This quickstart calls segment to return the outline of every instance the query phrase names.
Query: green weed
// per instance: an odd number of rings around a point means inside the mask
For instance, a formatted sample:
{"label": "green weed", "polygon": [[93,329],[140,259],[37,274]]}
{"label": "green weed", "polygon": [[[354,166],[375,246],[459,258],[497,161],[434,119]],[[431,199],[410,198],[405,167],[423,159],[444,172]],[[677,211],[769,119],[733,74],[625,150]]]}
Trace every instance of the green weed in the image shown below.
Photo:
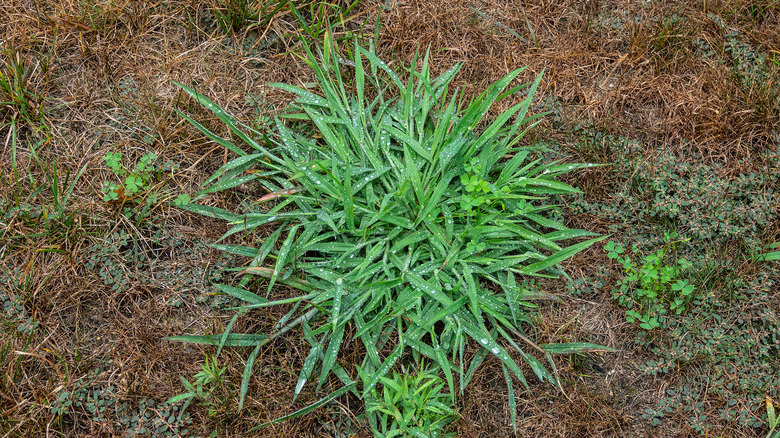
{"label": "green weed", "polygon": [[291,13],[296,21],[301,25],[300,32],[311,38],[319,40],[324,34],[329,23],[333,17],[346,17],[361,0],[354,0],[342,7],[338,2],[330,2],[311,0],[211,0],[213,19],[219,29],[225,33],[237,33],[248,29],[254,25],[263,28],[269,24],[274,17],[286,12]]}
{"label": "green weed", "polygon": [[[14,180],[15,186],[7,199],[0,200],[0,224],[4,227],[0,237],[9,241],[8,249],[14,247],[14,242],[25,243],[31,238],[45,236],[54,246],[57,239],[72,239],[79,231],[79,213],[70,206],[71,196],[76,184],[86,169],[86,164],[74,177],[69,170],[62,175],[56,161],[44,164],[33,148],[30,148],[31,155],[43,172],[43,178],[36,178],[35,173],[28,170],[23,181],[16,179],[14,170],[9,174],[0,169],[0,180],[4,180],[6,176]],[[45,251],[62,252],[59,248],[52,247]],[[7,225],[12,223],[21,226],[21,230]],[[12,142],[12,150],[16,147],[14,138]]]}
{"label": "green weed", "polygon": [[604,272],[600,272],[598,277],[581,277],[567,280],[566,287],[569,294],[578,297],[583,297],[596,294],[605,284],[604,276]]}
{"label": "green weed", "polygon": [[642,416],[657,426],[665,416],[675,413],[685,413],[691,428],[703,434],[712,433],[725,426],[733,432],[737,426],[754,434],[768,423],[762,416],[765,397],[780,397],[780,377],[777,373],[777,346],[780,341],[780,324],[773,309],[775,302],[773,291],[779,271],[775,268],[752,275],[737,275],[722,282],[721,288],[727,289],[717,296],[708,293],[694,311],[668,319],[668,332],[640,342],[645,345],[655,344],[650,350],[657,357],[644,364],[644,371],[650,374],[673,373],[679,376],[658,401],[655,407],[647,408]]}
{"label": "green weed", "polygon": [[[173,173],[179,166],[171,161],[161,162],[155,153],[145,153],[131,170],[122,164],[122,154],[118,152],[107,152],[103,159],[105,163],[120,181],[105,181],[101,189],[104,201],[117,203],[123,207],[122,211],[124,215],[138,226],[150,216],[150,212],[160,203],[159,190],[152,190],[153,182],[161,180],[163,175]],[[173,201],[176,206],[190,201],[187,195],[179,194]]]}
{"label": "green weed", "polygon": [[[780,251],[773,251],[769,252],[766,252],[754,254],[751,258],[755,261],[775,261],[780,260]],[[765,249],[776,249],[780,248],[780,242],[777,242],[766,245]]]}
{"label": "green weed", "polygon": [[[646,255],[641,262],[636,262],[627,255],[623,255],[625,248],[620,244],[610,240],[604,248],[608,253],[608,257],[620,263],[625,270],[626,276],[617,282],[616,287],[613,291],[613,297],[623,306],[627,308],[626,318],[629,323],[639,322],[641,329],[650,330],[664,326],[667,312],[682,313],[693,297],[694,287],[686,280],[680,278],[691,265],[685,258],[678,259],[677,265],[666,265],[663,260],[669,251],[674,251],[677,244],[683,241],[674,240],[677,236],[675,232],[664,236],[665,247]],[[635,244],[632,248],[634,255],[640,251]]]}
{"label": "green weed", "polygon": [[[345,8],[335,3],[330,3],[319,1],[301,2],[302,4],[296,5],[296,2],[289,1],[289,6],[292,13],[301,26],[301,30],[310,40],[317,41],[321,40],[328,30],[332,22],[339,21],[339,19],[334,20],[330,17],[339,17],[343,24],[344,19],[358,4],[361,0],[352,0],[351,3],[347,1]],[[348,39],[353,33],[348,30],[347,35]]]}
{"label": "green weed", "polygon": [[36,131],[46,126],[43,122],[45,98],[33,91],[30,82],[30,77],[34,72],[24,61],[22,54],[16,49],[12,47],[3,47],[0,53],[0,128],[11,125],[17,130],[20,121],[26,122],[27,126]]}
{"label": "green weed", "polygon": [[[643,415],[653,426],[661,426],[664,418],[685,415],[689,427],[703,434],[742,429],[748,436],[766,425],[762,417],[765,396],[778,397],[777,346],[780,341],[780,330],[773,291],[780,273],[776,264],[776,243],[766,241],[766,235],[777,215],[780,197],[776,190],[780,178],[774,170],[780,161],[778,153],[764,153],[759,160],[765,167],[730,178],[723,178],[719,164],[705,163],[691,156],[683,162],[668,150],[657,150],[649,155],[633,141],[596,134],[589,141],[609,150],[614,158],[614,182],[603,201],[596,202],[578,194],[569,206],[573,214],[589,214],[610,225],[609,232],[621,235],[623,241],[633,241],[640,254],[652,254],[650,272],[667,266],[679,272],[666,286],[667,295],[681,275],[696,287],[681,314],[671,310],[670,302],[678,293],[666,296],[663,306],[669,306],[661,327],[638,333],[637,343],[647,347],[653,357],[643,365],[645,372],[653,375],[670,373],[672,383],[655,406],[647,408]],[[662,237],[674,229],[687,243],[676,247],[674,257],[691,262],[684,271],[679,263],[666,261],[673,253],[664,249],[668,244]],[[635,299],[632,291],[643,286],[638,278],[625,293],[615,291],[628,303]],[[647,260],[641,256],[630,264],[639,276]],[[616,257],[626,258],[625,252],[617,254],[615,244],[609,247]]]}
{"label": "green weed", "polygon": [[152,153],[147,153],[142,156],[139,161],[132,170],[126,169],[122,163],[122,156],[121,152],[107,152],[103,159],[112,172],[123,181],[120,183],[109,181],[104,182],[102,189],[104,201],[120,201],[124,202],[125,198],[130,198],[147,189],[152,181],[153,176],[159,169],[160,173],[163,170],[156,165],[157,155]]}
{"label": "green weed", "polygon": [[[441,370],[452,397],[466,386],[482,361],[491,354],[526,387],[525,375],[506,349],[516,349],[541,381],[558,383],[551,353],[604,349],[591,344],[536,345],[522,333],[521,322],[533,323],[527,312],[534,307],[517,275],[559,276],[558,264],[602,238],[561,246],[562,241],[595,236],[590,232],[566,228],[550,214],[555,208],[542,202],[547,196],[578,192],[555,177],[589,165],[562,165],[537,158],[538,149],[517,146],[522,126],[540,117],[526,115],[542,75],[531,83],[508,89],[522,68],[508,74],[463,108],[456,91],[450,96],[447,87],[461,66],[455,66],[437,78],[430,78],[428,54],[412,63],[423,67],[409,70],[404,80],[371,50],[356,45],[347,58],[330,38],[318,52],[305,45],[306,60],[318,80],[315,88],[273,84],[297,96],[292,112],[284,117],[297,126],[310,121],[321,141],[296,132],[279,119],[272,138],[241,124],[202,94],[182,84],[177,85],[221,119],[236,137],[252,148],[250,152],[214,134],[184,113],[179,114],[210,138],[240,156],[218,170],[186,210],[228,221],[232,226],[222,239],[235,234],[253,235],[258,228],[272,223],[277,227],[258,247],[218,244],[214,247],[252,259],[239,286],[218,285],[221,291],[246,302],[236,316],[257,308],[293,303],[293,309],[280,320],[280,330],[269,335],[235,334],[228,330],[220,335],[180,336],[171,339],[226,346],[253,347],[241,386],[239,407],[243,406],[254,361],[263,345],[298,325],[310,347],[295,389],[296,397],[310,379],[323,386],[334,374],[345,386],[330,395],[352,391],[364,398],[406,357],[429,360]],[[207,195],[252,181],[258,182],[267,190],[250,213],[238,214],[195,202]],[[347,332],[364,344],[367,353],[358,367],[363,393],[356,392],[356,383],[337,360]],[[278,283],[303,291],[299,296],[272,301],[247,289],[249,274],[268,278],[267,293]],[[473,132],[495,101],[525,89],[527,97],[500,115],[480,133]],[[461,181],[463,173],[477,177],[475,184],[490,198],[471,208],[462,205],[472,180]],[[465,356],[467,342],[483,347],[473,359]],[[553,368],[550,372],[529,350],[542,354]],[[513,423],[515,413],[512,380],[508,378]]]}
{"label": "green weed", "polygon": [[424,369],[411,375],[394,373],[392,377],[381,377],[382,392],[375,388],[366,404],[366,410],[372,425],[372,429],[379,432],[376,436],[384,438],[399,436],[411,436],[432,438],[454,436],[443,429],[450,423],[458,419],[458,415],[451,404],[451,396],[441,391],[447,383],[434,372]]}
{"label": "green weed", "polygon": [[97,380],[100,375],[100,370],[91,370],[87,375],[77,381],[74,388],[70,391],[63,389],[58,391],[49,405],[50,409],[61,429],[64,429],[66,419],[73,421],[77,419],[88,420],[94,424],[108,427],[122,436],[132,436],[158,438],[190,437],[190,429],[194,419],[178,405],[158,404],[151,398],[142,398],[136,402],[123,400],[117,393],[114,387],[101,384]]}
{"label": "green weed", "polygon": [[219,367],[216,357],[207,358],[205,365],[201,365],[201,371],[194,375],[194,384],[181,376],[181,380],[187,392],[173,397],[166,402],[169,403],[176,403],[180,401],[185,401],[182,410],[185,410],[192,400],[196,400],[202,405],[206,407],[209,416],[213,416],[220,412],[228,402],[226,398],[215,395],[215,391],[224,390],[224,379],[225,367]]}
{"label": "green weed", "polygon": [[258,20],[259,14],[257,9],[260,2],[253,0],[217,0],[212,2],[213,11],[216,22],[223,32],[233,32],[242,30],[252,22]]}

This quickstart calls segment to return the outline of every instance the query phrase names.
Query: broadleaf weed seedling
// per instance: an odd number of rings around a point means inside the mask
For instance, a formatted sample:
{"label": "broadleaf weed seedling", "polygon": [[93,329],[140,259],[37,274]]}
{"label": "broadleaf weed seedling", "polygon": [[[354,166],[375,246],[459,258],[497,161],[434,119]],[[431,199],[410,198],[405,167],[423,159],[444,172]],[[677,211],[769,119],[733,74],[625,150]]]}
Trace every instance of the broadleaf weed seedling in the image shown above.
{"label": "broadleaf weed seedling", "polygon": [[127,198],[131,198],[140,192],[148,188],[152,180],[154,174],[158,169],[156,162],[158,158],[156,154],[150,153],[144,154],[131,172],[122,165],[122,152],[108,152],[103,159],[112,172],[123,180],[122,185],[115,182],[105,181],[102,189],[104,201],[123,201]]}
{"label": "broadleaf weed seedling", "polygon": [[[610,240],[604,247],[609,258],[621,264],[626,274],[624,278],[618,281],[613,292],[613,298],[617,299],[619,304],[627,308],[626,319],[629,323],[639,322],[640,327],[648,331],[664,326],[665,316],[670,312],[680,315],[690,300],[695,288],[684,279],[679,278],[691,265],[685,258],[679,259],[676,266],[663,264],[668,251],[684,240],[676,240],[677,233],[666,233],[664,237],[665,246],[657,251],[646,255],[641,261],[635,261],[628,255],[624,255],[625,249],[621,244]],[[638,246],[632,245],[632,254],[639,255]]]}
{"label": "broadleaf weed seedling", "polygon": [[[122,165],[122,152],[107,152],[103,159],[106,165],[118,178],[120,182],[112,181],[105,181],[101,189],[104,201],[123,204],[141,197],[143,202],[124,207],[123,212],[126,217],[135,221],[136,226],[149,216],[150,211],[158,204],[159,197],[157,191],[151,190],[154,181],[161,179],[164,173],[174,171],[179,167],[171,161],[161,162],[155,153],[147,153],[141,156],[138,162],[130,169]],[[183,205],[189,202],[188,195],[179,194],[173,201],[174,205]]]}
{"label": "broadleaf weed seedling", "polygon": [[480,178],[482,171],[482,167],[478,164],[479,160],[477,157],[473,157],[464,167],[465,172],[461,177],[461,181],[465,192],[460,203],[461,209],[470,213],[473,209],[481,206],[489,201],[489,196],[485,196],[492,191],[490,184]]}

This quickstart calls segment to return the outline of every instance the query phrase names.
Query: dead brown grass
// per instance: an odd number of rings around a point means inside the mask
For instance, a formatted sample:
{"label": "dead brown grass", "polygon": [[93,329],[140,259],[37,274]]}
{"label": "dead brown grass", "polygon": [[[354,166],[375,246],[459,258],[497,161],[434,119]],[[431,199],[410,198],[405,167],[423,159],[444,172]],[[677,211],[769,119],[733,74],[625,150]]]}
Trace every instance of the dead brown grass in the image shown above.
{"label": "dead brown grass", "polygon": [[[713,7],[708,3],[654,2],[644,9],[631,2],[590,2],[585,6],[579,2],[539,2],[519,6],[513,2],[464,2],[455,4],[445,1],[419,2],[402,2],[384,14],[384,30],[379,40],[386,56],[408,63],[417,47],[434,47],[435,64],[445,68],[456,62],[465,63],[458,83],[469,97],[514,68],[527,65],[530,71],[523,78],[528,80],[542,69],[546,70],[542,99],[555,99],[563,104],[559,115],[567,132],[582,125],[611,130],[615,134],[641,138],[651,145],[675,143],[685,139],[695,143],[700,154],[714,159],[727,160],[761,150],[772,142],[769,137],[778,124],[777,100],[775,76],[763,83],[746,86],[734,82],[729,65],[721,65],[719,60],[706,60],[696,55],[697,39],[702,39],[719,51],[724,51],[723,33],[705,13],[710,11],[739,9],[745,5],[723,4]],[[778,25],[775,5],[761,15],[759,24],[751,21],[748,26],[752,35],[767,36],[772,24]]]}
{"label": "dead brown grass", "polygon": [[[180,171],[164,184],[190,194],[229,157],[178,117],[173,108],[185,108],[218,133],[228,135],[211,114],[187,102],[170,81],[189,83],[244,121],[255,117],[245,95],[262,96],[269,112],[282,111],[287,97],[264,86],[271,82],[306,83],[310,72],[293,53],[299,28],[288,10],[237,35],[225,35],[214,28],[208,3],[191,1],[99,0],[0,0],[0,48],[19,64],[29,73],[23,87],[46,102],[35,126],[20,117],[17,105],[0,105],[1,199],[46,208],[54,202],[50,190],[31,195],[56,163],[61,174],[87,169],[75,187],[68,206],[75,223],[47,228],[41,220],[12,215],[2,221],[0,272],[16,272],[18,303],[41,325],[31,337],[4,323],[0,351],[0,432],[5,436],[120,436],[110,423],[98,423],[83,411],[59,419],[48,407],[61,391],[73,391],[80,379],[97,369],[96,387],[113,387],[118,399],[133,406],[144,396],[160,401],[183,391],[178,376],[192,377],[211,350],[163,340],[184,330],[211,334],[223,330],[231,315],[188,300],[179,310],[165,304],[176,290],[131,280],[128,290],[116,294],[85,266],[88,248],[120,228],[143,240],[145,231],[122,219],[118,207],[101,201],[100,185],[113,177],[101,160],[107,151],[122,151],[128,164],[150,151],[180,164]],[[546,70],[539,102],[558,102],[556,110],[528,139],[546,138],[567,143],[573,155],[609,163],[609,153],[577,149],[569,139],[588,128],[641,139],[650,147],[688,143],[680,152],[732,164],[776,144],[773,138],[780,124],[778,66],[771,64],[767,80],[745,82],[723,59],[728,41],[708,13],[726,17],[724,26],[746,36],[750,44],[769,56],[780,55],[780,6],[770,1],[659,1],[642,8],[632,1],[572,1],[445,0],[367,1],[346,22],[347,29],[372,28],[379,10],[383,14],[378,48],[385,58],[406,66],[417,48],[430,48],[433,71],[442,72],[458,61],[464,64],[456,83],[468,99],[511,70],[528,64],[525,81]],[[605,293],[595,301],[570,299],[544,307],[536,335],[540,342],[590,341],[621,349],[619,353],[557,359],[567,396],[545,384],[518,395],[519,430],[525,437],[689,436],[691,432],[671,423],[659,431],[648,431],[640,413],[668,383],[641,374],[638,365],[645,352],[630,345],[633,334]],[[349,397],[341,398],[338,412],[319,412],[254,433],[250,427],[291,412],[291,393],[306,352],[294,334],[270,344],[258,357],[245,411],[237,413],[237,390],[246,359],[245,351],[226,350],[219,361],[227,368],[226,386],[216,389],[224,402],[212,416],[193,404],[194,430],[205,436],[217,427],[226,436],[325,436],[336,415],[354,418],[362,407]],[[487,361],[462,399],[462,418],[456,431],[463,437],[512,436],[504,379],[497,363]],[[195,240],[218,238],[225,224],[194,217],[157,203],[150,218]],[[239,321],[235,331],[270,331],[277,314],[254,312]],[[595,249],[570,262],[572,272],[590,273],[606,260]],[[596,169],[589,172],[587,191],[595,196],[609,184],[608,171]],[[608,224],[593,223],[592,217],[571,217],[571,225],[605,233]],[[223,194],[209,199],[214,206],[236,206],[241,199]],[[19,121],[18,145],[12,145],[8,122]],[[308,388],[295,406],[316,400],[318,394]],[[702,43],[713,49],[713,58],[702,57],[697,51]],[[9,173],[13,148],[16,153],[18,174]],[[202,254],[204,266],[215,262],[217,253]],[[273,35],[276,42],[260,49],[258,41]],[[562,284],[549,283],[548,290],[561,296]],[[30,148],[35,146],[44,166],[32,158]]]}

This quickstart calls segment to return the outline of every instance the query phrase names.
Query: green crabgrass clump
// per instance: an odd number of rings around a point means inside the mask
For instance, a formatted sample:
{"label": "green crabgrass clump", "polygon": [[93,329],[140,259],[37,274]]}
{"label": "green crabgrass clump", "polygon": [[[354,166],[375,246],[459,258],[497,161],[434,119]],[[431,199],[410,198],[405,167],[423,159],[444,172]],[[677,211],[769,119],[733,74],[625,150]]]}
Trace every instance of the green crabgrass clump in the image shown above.
{"label": "green crabgrass clump", "polygon": [[[345,385],[338,393],[350,390],[370,402],[374,389],[396,366],[407,361],[430,360],[445,379],[451,397],[466,386],[481,362],[490,355],[502,362],[509,386],[511,412],[514,425],[514,395],[510,373],[527,386],[525,376],[508,350],[518,353],[540,380],[559,384],[551,353],[604,349],[588,343],[536,345],[522,332],[521,323],[531,321],[533,295],[522,286],[524,276],[557,276],[562,272],[557,264],[599,240],[590,232],[565,228],[551,213],[556,207],[545,202],[546,197],[578,192],[555,177],[590,165],[549,163],[538,156],[538,148],[518,146],[522,126],[540,117],[526,115],[542,75],[529,84],[508,88],[523,69],[514,70],[463,107],[447,87],[460,68],[455,66],[435,79],[430,76],[428,54],[420,60],[421,70],[410,69],[403,79],[371,50],[358,46],[342,50],[328,39],[318,53],[304,47],[318,83],[305,89],[285,84],[273,85],[297,96],[291,113],[276,121],[274,136],[265,135],[239,123],[205,96],[184,85],[177,85],[226,123],[235,137],[251,147],[250,152],[214,134],[184,113],[179,113],[205,135],[240,156],[219,169],[192,203],[181,207],[190,211],[227,220],[232,226],[222,239],[235,234],[253,236],[260,227],[274,226],[258,247],[222,244],[215,247],[252,259],[239,286],[217,285],[224,292],[247,302],[237,315],[253,309],[291,303],[294,308],[279,321],[285,327],[270,335],[248,335],[180,336],[172,339],[229,346],[253,346],[239,399],[243,403],[253,362],[263,345],[297,325],[310,348],[294,392],[296,397],[310,379],[322,387],[333,375]],[[259,182],[267,193],[258,195],[255,212],[239,214],[196,203],[208,194],[250,182]],[[367,353],[357,367],[362,392],[337,358],[347,335],[362,343]],[[271,301],[247,289],[250,274],[267,278],[267,297],[277,283],[301,290],[301,295]],[[505,110],[480,132],[476,131],[495,101],[525,91],[525,99]],[[290,127],[310,123],[317,135],[303,135],[303,130]],[[465,355],[469,343],[482,347],[473,359]],[[551,367],[545,367],[535,354],[541,355]],[[562,246],[573,238],[580,243]]]}

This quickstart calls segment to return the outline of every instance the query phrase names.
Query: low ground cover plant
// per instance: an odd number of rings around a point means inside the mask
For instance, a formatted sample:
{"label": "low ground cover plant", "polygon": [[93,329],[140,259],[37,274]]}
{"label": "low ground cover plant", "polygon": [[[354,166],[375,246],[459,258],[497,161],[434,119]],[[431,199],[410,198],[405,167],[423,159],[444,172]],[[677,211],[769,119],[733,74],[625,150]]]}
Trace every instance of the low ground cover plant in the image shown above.
{"label": "low ground cover plant", "polygon": [[[668,252],[673,250],[680,241],[676,240],[677,233],[667,233],[664,237],[665,245],[660,249],[644,256],[641,261],[636,261],[626,254],[622,244],[610,241],[604,246],[609,258],[617,261],[625,270],[625,277],[617,282],[612,296],[626,309],[626,318],[629,323],[638,322],[641,328],[649,330],[665,326],[667,313],[681,314],[692,299],[695,287],[686,280],[681,277],[690,266],[690,262],[683,258],[679,259],[676,264],[667,264],[664,259]],[[638,256],[639,249],[635,244],[631,251]]]}
{"label": "low ground cover plant", "polygon": [[101,189],[104,201],[113,201],[124,202],[149,189],[153,181],[160,179],[165,172],[171,172],[178,167],[171,161],[161,162],[155,153],[145,153],[132,168],[127,167],[122,163],[122,152],[107,152],[103,159],[105,163],[120,181],[105,181]]}
{"label": "low ground cover plant", "polygon": [[[510,373],[527,387],[526,378],[510,349],[529,364],[538,379],[560,385],[551,354],[604,348],[586,343],[537,345],[522,332],[521,323],[528,322],[534,294],[524,288],[521,276],[557,276],[562,272],[557,264],[602,239],[585,230],[569,229],[547,215],[556,208],[543,202],[547,196],[578,192],[555,177],[589,165],[546,163],[533,148],[517,146],[524,126],[540,117],[527,114],[542,74],[531,83],[509,88],[522,69],[512,71],[467,105],[460,105],[457,90],[450,95],[448,85],[460,68],[456,66],[436,78],[430,77],[428,53],[415,61],[404,79],[369,49],[356,45],[342,50],[328,38],[321,49],[306,48],[308,62],[318,82],[309,89],[280,83],[273,85],[297,96],[291,113],[278,120],[272,137],[243,126],[205,96],[185,85],[176,84],[221,119],[236,137],[253,148],[250,152],[216,135],[184,113],[179,113],[207,136],[240,156],[219,169],[192,203],[180,206],[190,211],[227,220],[232,226],[222,239],[237,233],[249,234],[272,222],[277,227],[258,247],[218,244],[225,251],[252,258],[240,286],[218,285],[222,291],[246,302],[237,314],[264,307],[291,304],[295,305],[280,321],[280,331],[269,334],[235,334],[229,332],[211,336],[182,335],[171,339],[229,346],[253,346],[241,388],[240,405],[246,394],[252,366],[261,346],[293,327],[299,327],[310,347],[295,389],[296,397],[310,380],[324,386],[334,374],[344,386],[370,401],[375,390],[399,363],[426,359],[437,366],[453,399],[488,355],[496,356],[505,370],[514,420],[514,394]],[[196,203],[208,194],[252,181],[257,181],[267,190],[250,213],[240,214]],[[357,369],[362,391],[337,359],[347,335],[362,342],[367,353]],[[299,289],[302,295],[270,301],[249,288],[249,275],[266,277],[268,294],[277,283]],[[518,92],[527,92],[525,99],[505,110],[479,133],[474,132],[495,101]],[[483,347],[474,358],[465,356],[467,342]],[[301,122],[310,122],[317,136],[304,136]],[[573,239],[582,240],[567,247],[562,243]],[[536,355],[548,360],[546,367]]]}
{"label": "low ground cover plant", "polygon": [[[163,175],[171,176],[178,169],[178,165],[169,160],[164,162],[155,154],[150,152],[143,154],[135,165],[131,167],[124,165],[121,152],[108,151],[103,158],[106,165],[114,174],[115,178],[109,181],[104,181],[101,189],[104,201],[120,206],[125,217],[133,221],[137,227],[150,216],[150,212],[159,205]],[[180,193],[173,201],[176,206],[189,202],[189,196]]]}
{"label": "low ground cover plant", "polygon": [[[633,341],[646,348],[651,355],[641,368],[649,375],[662,376],[672,382],[653,406],[645,408],[642,416],[654,427],[681,423],[702,435],[710,434],[754,436],[762,428],[771,426],[765,413],[765,397],[778,398],[780,378],[777,372],[777,349],[780,327],[775,309],[779,258],[772,224],[778,210],[777,173],[769,170],[778,167],[777,151],[761,154],[766,171],[752,171],[726,179],[719,174],[720,165],[692,156],[684,160],[666,150],[655,151],[651,158],[632,141],[596,134],[593,139],[616,160],[612,169],[618,179],[607,199],[591,200],[579,195],[570,206],[572,214],[586,214],[610,224],[609,231],[621,236],[623,242],[632,242],[630,250],[616,241],[605,244],[608,255],[619,264],[606,275],[618,277],[612,297],[635,312],[633,324],[645,325]],[[681,305],[672,309],[675,300],[682,300]],[[670,236],[671,230],[675,230],[680,236]],[[680,240],[674,249],[669,243]],[[655,317],[659,327],[651,326]]]}

